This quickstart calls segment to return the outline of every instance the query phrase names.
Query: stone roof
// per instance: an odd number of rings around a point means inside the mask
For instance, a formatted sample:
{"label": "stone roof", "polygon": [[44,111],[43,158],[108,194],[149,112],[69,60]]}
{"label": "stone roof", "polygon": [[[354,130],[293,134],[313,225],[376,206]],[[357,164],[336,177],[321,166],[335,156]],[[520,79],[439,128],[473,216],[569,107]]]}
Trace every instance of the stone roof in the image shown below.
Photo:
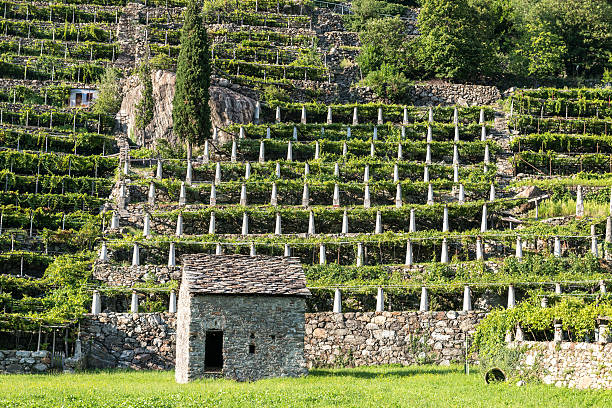
{"label": "stone roof", "polygon": [[217,255],[194,254],[182,256],[183,272],[182,282],[187,285],[188,292],[199,294],[219,294],[238,295],[243,294],[281,296],[309,296],[310,292],[306,286],[306,281],[302,266],[298,258],[290,257],[257,256],[241,255]]}

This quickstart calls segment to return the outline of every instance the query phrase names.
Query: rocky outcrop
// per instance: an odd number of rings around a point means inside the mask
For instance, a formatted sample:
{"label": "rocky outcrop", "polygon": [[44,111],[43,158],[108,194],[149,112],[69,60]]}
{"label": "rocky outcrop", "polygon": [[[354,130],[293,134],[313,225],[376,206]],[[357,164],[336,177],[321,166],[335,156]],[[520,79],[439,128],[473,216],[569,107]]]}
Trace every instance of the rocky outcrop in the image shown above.
{"label": "rocky outcrop", "polygon": [[[151,144],[155,145],[158,140],[164,139],[174,146],[178,142],[172,131],[172,102],[174,97],[175,79],[175,74],[167,71],[158,70],[152,74],[153,95],[154,105],[153,120],[145,130],[147,147]],[[256,101],[230,88],[231,84],[227,81],[218,81],[218,85],[211,86],[209,90],[210,94],[211,121],[213,126],[222,129],[233,123],[251,123],[254,113]],[[141,99],[142,89],[137,76],[131,76],[125,80],[123,87],[124,96],[120,110],[117,116],[120,131],[128,134],[133,142],[141,143],[142,133],[135,126],[136,106]],[[222,131],[219,135],[221,142],[231,136]]]}

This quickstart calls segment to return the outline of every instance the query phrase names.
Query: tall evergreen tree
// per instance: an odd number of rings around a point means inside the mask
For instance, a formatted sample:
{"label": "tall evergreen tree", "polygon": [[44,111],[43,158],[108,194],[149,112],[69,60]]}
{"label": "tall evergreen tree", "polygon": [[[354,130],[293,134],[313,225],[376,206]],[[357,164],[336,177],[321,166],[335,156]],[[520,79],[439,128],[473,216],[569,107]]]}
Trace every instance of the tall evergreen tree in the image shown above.
{"label": "tall evergreen tree", "polygon": [[201,144],[209,137],[211,128],[209,101],[210,69],[210,56],[206,29],[203,23],[200,3],[196,0],[190,0],[185,11],[184,20],[181,36],[181,46],[177,64],[175,93],[173,101],[173,130],[179,139],[187,143],[188,151],[188,157],[191,158],[193,145]]}

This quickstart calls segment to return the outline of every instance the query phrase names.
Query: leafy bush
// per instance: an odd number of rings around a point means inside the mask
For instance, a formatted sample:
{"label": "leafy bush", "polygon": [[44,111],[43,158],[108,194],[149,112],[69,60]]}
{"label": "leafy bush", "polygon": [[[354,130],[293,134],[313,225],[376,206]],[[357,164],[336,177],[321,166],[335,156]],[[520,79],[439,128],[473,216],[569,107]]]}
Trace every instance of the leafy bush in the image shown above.
{"label": "leafy bush", "polygon": [[95,101],[93,108],[93,112],[96,114],[115,114],[120,110],[122,98],[122,91],[120,81],[120,72],[118,69],[111,67],[107,67],[98,85],[99,94]]}
{"label": "leafy bush", "polygon": [[368,86],[378,95],[392,101],[399,102],[403,102],[407,100],[407,91],[410,83],[403,73],[397,71],[395,67],[386,63],[382,63],[379,70],[369,72],[367,76],[360,83],[361,86]]}

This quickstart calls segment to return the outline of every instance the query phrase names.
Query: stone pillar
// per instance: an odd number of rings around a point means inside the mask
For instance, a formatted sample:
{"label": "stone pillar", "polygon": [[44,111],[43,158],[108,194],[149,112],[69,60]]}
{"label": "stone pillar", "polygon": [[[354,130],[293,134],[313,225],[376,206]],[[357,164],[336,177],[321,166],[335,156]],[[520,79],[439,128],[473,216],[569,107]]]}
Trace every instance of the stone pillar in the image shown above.
{"label": "stone pillar", "polygon": [[135,292],[137,291],[132,291],[131,302],[130,312],[133,313],[138,313],[139,303],[138,294]]}
{"label": "stone pillar", "polygon": [[514,339],[515,341],[520,342],[524,341],[524,334],[522,328],[519,326],[521,325],[517,325]]}
{"label": "stone pillar", "polygon": [[347,234],[348,232],[348,216],[346,208],[343,213],[342,226],[341,233],[343,234]]}
{"label": "stone pillar", "polygon": [[256,256],[256,247],[254,242],[251,242],[250,244],[249,251],[250,256]]}
{"label": "stone pillar", "polygon": [[[378,108],[377,117],[377,123],[378,125],[382,125],[384,122],[383,116],[382,107],[380,107]],[[406,112],[406,108],[404,108],[404,112]],[[406,116],[406,113],[403,114]]]}
{"label": "stone pillar", "polygon": [[284,247],[284,256],[286,257],[290,257],[291,255],[291,247],[287,244],[285,244]]}
{"label": "stone pillar", "polygon": [[453,183],[459,183],[459,166],[457,165],[453,165]]}
{"label": "stone pillar", "polygon": [[306,124],[307,123],[306,110],[305,106],[302,106],[301,113],[301,122],[302,124]]}
{"label": "stone pillar", "polygon": [[375,229],[374,233],[377,234],[382,234],[383,230],[382,221],[382,217],[381,212],[379,209],[376,214]]}
{"label": "stone pillar", "polygon": [[215,213],[214,211],[210,213],[210,216],[209,229],[208,233],[211,234],[215,234],[216,232],[216,220]]}
{"label": "stone pillar", "polygon": [[396,195],[395,200],[396,208],[401,208],[403,204],[402,199],[402,191],[401,184],[398,183],[396,186]]}
{"label": "stone pillar", "polygon": [[310,167],[307,161],[306,163],[305,161],[304,166],[304,176],[308,176],[310,173]]}
{"label": "stone pillar", "polygon": [[546,308],[548,305],[548,300],[546,296],[543,296],[540,303],[541,304],[541,308]]}
{"label": "stone pillar", "polygon": [[209,141],[207,140],[205,140],[204,148],[203,159],[204,163],[209,163],[210,161],[210,152]]}
{"label": "stone pillar", "polygon": [[336,313],[342,313],[342,309],[341,292],[339,288],[336,288],[335,291],[334,295],[334,299],[333,312]]}
{"label": "stone pillar", "polygon": [[463,299],[463,311],[472,311],[471,291],[470,287],[466,285],[464,288]]}
{"label": "stone pillar", "polygon": [[244,139],[246,138],[245,131],[243,126],[240,126],[239,129],[239,139]]}
{"label": "stone pillar", "polygon": [[584,215],[584,206],[582,192],[582,186],[578,186],[577,188],[576,207],[576,217],[583,217]]}
{"label": "stone pillar", "polygon": [[334,186],[333,199],[333,206],[335,207],[339,207],[340,203],[339,192],[339,186],[336,182]]}
{"label": "stone pillar", "polygon": [[119,217],[117,213],[115,212],[112,213],[111,224],[111,229],[118,229],[119,227]]}
{"label": "stone pillar", "polygon": [[485,204],[483,204],[482,212],[481,225],[481,232],[486,232],[487,230],[487,205]]}
{"label": "stone pillar", "polygon": [[610,341],[610,333],[607,324],[600,324],[598,327],[598,342],[604,344],[609,343]]}
{"label": "stone pillar", "polygon": [[508,298],[507,307],[508,309],[513,308],[516,306],[515,293],[515,289],[513,285],[510,285],[508,289]]}
{"label": "stone pillar", "polygon": [[460,204],[464,204],[465,200],[465,195],[463,183],[459,185],[458,202]]}
{"label": "stone pillar", "polygon": [[93,315],[97,315],[102,312],[101,311],[101,298],[100,293],[97,289],[93,291],[92,306],[91,312]]}
{"label": "stone pillar", "polygon": [[260,142],[259,153],[258,162],[260,163],[264,163],[265,161],[265,144],[263,140],[261,141]]}
{"label": "stone pillar", "polygon": [[476,259],[479,260],[483,260],[484,258],[484,254],[481,237],[477,237],[476,244]]}
{"label": "stone pillar", "polygon": [[192,183],[193,173],[193,169],[192,165],[191,160],[187,160],[187,164],[186,177],[185,181],[187,185],[191,185]]}
{"label": "stone pillar", "polygon": [[483,124],[481,128],[481,141],[485,142],[487,138],[487,134],[486,125]]}
{"label": "stone pillar", "polygon": [[318,160],[320,157],[320,144],[318,140],[316,141],[315,142],[315,151],[314,160]]}
{"label": "stone pillar", "polygon": [[246,180],[250,179],[251,175],[251,165],[249,161],[248,160],[245,164],[245,177],[244,175],[245,180]]}
{"label": "stone pillar", "polygon": [[106,242],[102,242],[99,258],[100,261],[103,262],[108,262],[108,254]]}
{"label": "stone pillar", "polygon": [[171,313],[176,313],[177,311],[177,303],[176,292],[173,290],[170,291],[169,303],[169,307],[168,312]]}
{"label": "stone pillar", "polygon": [[278,178],[282,177],[281,176],[281,167],[280,162],[277,162],[275,168],[275,176]]}
{"label": "stone pillar", "polygon": [[179,199],[179,206],[184,206],[186,203],[186,187],[184,182],[181,182],[180,192]]}
{"label": "stone pillar", "polygon": [[433,205],[434,203],[434,199],[433,188],[431,184],[432,183],[428,184],[427,201],[427,205]]}
{"label": "stone pillar", "polygon": [[485,113],[483,108],[480,109],[479,124],[484,124],[485,122]]}
{"label": "stone pillar", "polygon": [[601,295],[602,294],[606,294],[607,292],[606,285],[604,281],[602,279],[599,283],[599,287]]}
{"label": "stone pillar", "polygon": [[309,220],[308,231],[308,235],[314,235],[315,233],[315,225],[314,214],[312,210],[309,213]]}
{"label": "stone pillar", "polygon": [[342,156],[345,157],[347,155],[348,151],[348,147],[346,142],[347,141],[343,142],[342,152]]}
{"label": "stone pillar", "polygon": [[152,206],[155,204],[155,199],[156,191],[155,184],[152,182],[150,182],[148,194],[148,203],[151,207]]}
{"label": "stone pillar", "polygon": [[431,107],[429,107],[428,114],[428,121],[429,123],[433,123],[434,121],[433,112],[433,108]]}
{"label": "stone pillar", "polygon": [[175,234],[178,238],[179,237],[183,235],[183,218],[182,214],[179,213],[178,218],[177,216],[177,221]]}
{"label": "stone pillar", "polygon": [[235,139],[232,142],[231,152],[230,161],[234,163],[237,161],[237,143]]}
{"label": "stone pillar", "polygon": [[413,209],[410,210],[409,229],[410,234],[411,233],[416,232],[416,227],[415,210]]}
{"label": "stone pillar", "polygon": [[516,247],[515,256],[519,262],[520,261],[521,261],[523,257],[522,245],[522,241],[520,236],[517,236],[516,243]]}
{"label": "stone pillar", "polygon": [[132,262],[132,266],[139,266],[140,264],[140,256],[139,247],[137,243],[136,242],[133,246],[133,253]]}
{"label": "stone pillar", "polygon": [[490,157],[489,146],[487,143],[485,146],[484,158],[483,160],[485,165],[491,164],[490,163]]}
{"label": "stone pillar", "polygon": [[554,248],[553,253],[555,257],[561,257],[561,245],[559,237],[555,237],[554,240]]}
{"label": "stone pillar", "polygon": [[364,198],[364,202],[363,204],[364,208],[370,208],[371,201],[370,200],[370,194],[369,185],[367,184],[365,185]]}
{"label": "stone pillar", "polygon": [[355,127],[356,124],[357,126],[359,122],[358,119],[358,109],[355,105],[353,112],[353,119],[352,123]]}
{"label": "stone pillar", "polygon": [[560,323],[555,323],[554,326],[554,342],[561,342],[563,341],[563,337],[562,324]]}
{"label": "stone pillar", "polygon": [[455,124],[454,131],[454,142],[456,143],[460,141],[460,137],[459,128],[457,124]]}
{"label": "stone pillar", "polygon": [[243,206],[247,206],[247,196],[246,185],[243,183],[241,186],[240,201],[240,205]]}
{"label": "stone pillar", "polygon": [[282,234],[281,217],[280,213],[276,213],[275,233],[275,235],[280,235]]}
{"label": "stone pillar", "polygon": [[302,206],[305,207],[309,207],[309,188],[307,184],[304,184],[303,188],[302,201]]}
{"label": "stone pillar", "polygon": [[293,132],[292,136],[294,141],[297,141],[298,139],[297,131],[297,127],[294,126],[293,128]]}
{"label": "stone pillar", "polygon": [[429,311],[429,303],[428,290],[426,287],[422,287],[421,294],[419,311],[423,312],[425,311]]}
{"label": "stone pillar", "polygon": [[595,225],[591,225],[591,253],[592,253],[594,257],[598,258],[599,257],[598,250],[598,243],[597,238],[595,232]]}
{"label": "stone pillar", "polygon": [[272,187],[270,205],[275,206],[277,206],[278,202],[277,190],[277,186],[275,182],[272,185]]}
{"label": "stone pillar", "polygon": [[425,166],[424,167],[424,171],[423,180],[424,182],[429,183],[430,179],[429,174],[429,169],[427,165]]}
{"label": "stone pillar", "polygon": [[449,225],[448,212],[448,208],[445,204],[443,211],[443,221],[442,232],[449,232]]}
{"label": "stone pillar", "polygon": [[280,123],[281,121],[281,115],[280,106],[278,106],[276,107],[275,118],[275,123]]}
{"label": "stone pillar", "polygon": [[130,164],[130,160],[128,157],[128,159],[124,161],[124,163],[123,174],[127,176],[129,174]]}
{"label": "stone pillar", "polygon": [[215,247],[215,255],[222,255],[223,253],[223,248],[221,244],[219,243],[217,243]]}
{"label": "stone pillar", "polygon": [[243,216],[242,225],[241,235],[245,236],[248,235],[248,214],[245,212],[243,212]]}
{"label": "stone pillar", "polygon": [[327,124],[332,124],[333,122],[332,114],[332,110],[331,106],[328,106],[327,115]]}
{"label": "stone pillar", "polygon": [[427,164],[431,164],[432,160],[431,144],[427,144],[426,149],[426,156],[425,163]]}
{"label": "stone pillar", "polygon": [[441,260],[440,262],[444,264],[449,264],[448,249],[447,239],[445,238],[443,238],[442,245],[441,256]]}
{"label": "stone pillar", "polygon": [[370,182],[369,181],[369,165],[366,164],[364,170],[363,182],[366,183]]}
{"label": "stone pillar", "polygon": [[490,187],[490,192],[489,201],[491,202],[495,201],[495,197],[496,193],[494,184],[491,184]]}
{"label": "stone pillar", "polygon": [[412,266],[413,262],[413,258],[412,245],[410,240],[408,240],[407,243],[406,252],[405,265],[408,266]]}
{"label": "stone pillar", "polygon": [[336,161],[336,163],[334,163],[334,177],[339,177],[339,165]]}
{"label": "stone pillar", "polygon": [[403,154],[402,145],[400,142],[398,145],[397,156],[397,160],[403,160]]}
{"label": "stone pillar", "polygon": [[157,161],[156,178],[158,179],[162,179],[163,177],[163,165],[161,160],[159,158]]}
{"label": "stone pillar", "polygon": [[559,295],[562,294],[562,289],[560,283],[555,283],[555,294]]}
{"label": "stone pillar", "polygon": [[357,248],[356,265],[359,267],[364,265],[364,256],[363,243],[359,242],[358,244],[357,242]]}
{"label": "stone pillar", "polygon": [[221,181],[221,166],[220,162],[217,162],[215,165],[215,177],[214,184],[219,184]]}
{"label": "stone pillar", "polygon": [[149,238],[151,234],[151,225],[150,214],[146,213],[144,219],[143,231],[143,235],[145,238]]}
{"label": "stone pillar", "polygon": [[458,110],[456,106],[454,107],[453,116],[453,122],[454,124],[458,124],[458,119],[459,121],[458,114]]}
{"label": "stone pillar", "polygon": [[124,182],[122,182],[120,188],[119,196],[118,199],[118,203],[117,203],[119,208],[124,209],[126,208],[128,203],[127,194],[127,190],[126,186]]}
{"label": "stone pillar", "polygon": [[458,148],[457,144],[454,144],[453,147],[453,165],[458,165],[459,163],[459,157]]}
{"label": "stone pillar", "polygon": [[325,245],[321,243],[320,245],[319,243],[319,264],[321,265],[325,265],[326,263],[326,250]]}
{"label": "stone pillar", "polygon": [[377,126],[374,126],[373,131],[373,135],[372,139],[374,140],[378,140],[377,130]]}
{"label": "stone pillar", "polygon": [[428,125],[427,130],[426,142],[429,143],[431,143],[433,140],[432,129],[431,125]]}
{"label": "stone pillar", "polygon": [[377,288],[376,308],[376,312],[383,312],[384,310],[384,292],[382,287]]}
{"label": "stone pillar", "polygon": [[175,267],[176,265],[176,260],[175,243],[171,242],[169,246],[168,265],[170,267]]}
{"label": "stone pillar", "polygon": [[292,142],[290,141],[288,142],[287,151],[287,155],[286,160],[288,161],[292,161]]}

